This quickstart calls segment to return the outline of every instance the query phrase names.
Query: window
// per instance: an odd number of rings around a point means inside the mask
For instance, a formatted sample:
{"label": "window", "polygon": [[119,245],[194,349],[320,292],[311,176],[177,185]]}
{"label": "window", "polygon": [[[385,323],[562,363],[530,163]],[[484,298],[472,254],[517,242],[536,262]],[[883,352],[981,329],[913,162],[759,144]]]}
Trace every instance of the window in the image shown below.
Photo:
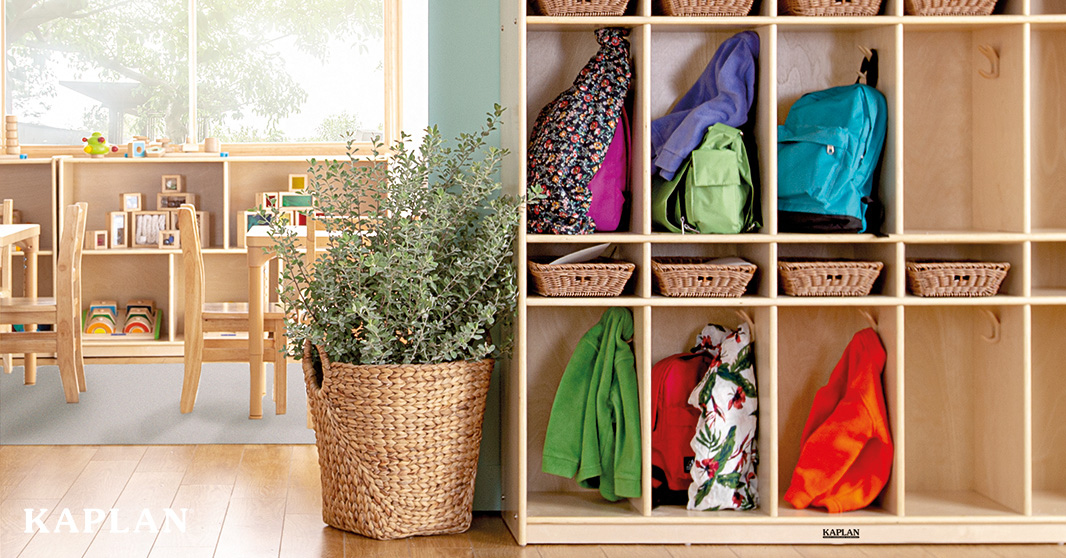
{"label": "window", "polygon": [[[105,133],[109,142],[121,145],[137,134],[180,141],[216,137],[226,143],[306,143],[343,142],[348,131],[364,142],[377,135],[391,140],[401,123],[400,58],[386,46],[403,44],[401,51],[412,59],[425,59],[425,30],[399,30],[401,6],[410,21],[425,21],[426,0],[123,0],[111,2],[67,2],[63,0],[6,0],[6,112],[19,117],[19,139],[22,144],[76,145],[93,130]],[[415,106],[425,102],[425,80],[406,90]]]}

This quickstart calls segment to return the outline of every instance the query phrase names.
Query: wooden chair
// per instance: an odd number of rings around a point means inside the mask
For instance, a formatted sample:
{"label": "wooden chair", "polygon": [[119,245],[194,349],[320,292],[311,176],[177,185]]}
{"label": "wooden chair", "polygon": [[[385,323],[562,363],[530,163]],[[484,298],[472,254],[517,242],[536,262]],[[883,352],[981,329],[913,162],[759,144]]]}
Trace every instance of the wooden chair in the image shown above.
{"label": "wooden chair", "polygon": [[[219,337],[205,337],[205,333],[248,333],[248,303],[205,303],[203,258],[198,228],[195,222],[195,206],[185,204],[178,209],[178,224],[184,269],[184,360],[185,368],[180,407],[182,414],[191,412],[195,404],[203,362],[249,362],[248,341],[247,336]],[[264,355],[274,350],[274,385],[273,396],[277,414],[286,414],[286,376],[287,356],[285,352],[286,341],[284,313],[279,304],[266,304],[264,316],[264,330],[269,334],[264,343]],[[262,418],[251,414],[249,418]]]}
{"label": "wooden chair", "polygon": [[[12,255],[13,249],[11,245],[0,247],[0,297],[9,297],[13,296]],[[9,199],[4,199],[0,211],[0,216],[3,224],[13,224],[13,200]],[[13,370],[13,359],[11,353],[2,354],[2,361],[5,372],[10,374]],[[11,325],[7,324],[0,324],[0,334],[12,331]]]}
{"label": "wooden chair", "polygon": [[[86,390],[82,349],[82,332],[80,315],[81,301],[81,259],[85,230],[87,204],[83,202],[67,206],[64,215],[64,228],[60,242],[55,297],[20,298],[8,297],[0,299],[0,323],[7,325],[16,324],[52,324],[52,331],[0,332],[0,354],[19,353],[30,354],[55,353],[60,373],[67,403],[78,403],[80,393]],[[26,366],[26,383],[32,385],[31,370]]]}

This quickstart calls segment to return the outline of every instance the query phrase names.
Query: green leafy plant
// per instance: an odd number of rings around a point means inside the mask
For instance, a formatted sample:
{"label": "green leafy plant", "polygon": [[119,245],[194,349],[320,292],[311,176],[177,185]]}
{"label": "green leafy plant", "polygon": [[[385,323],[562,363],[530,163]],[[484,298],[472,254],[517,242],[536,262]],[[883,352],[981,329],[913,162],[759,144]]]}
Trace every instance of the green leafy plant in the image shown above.
{"label": "green leafy plant", "polygon": [[448,146],[435,126],[429,128],[420,146],[413,148],[407,135],[394,144],[388,157],[382,157],[377,143],[370,157],[359,156],[349,141],[347,159],[311,162],[308,190],[313,197],[313,207],[328,234],[313,266],[305,265],[298,240],[278,209],[263,209],[283,263],[280,298],[290,315],[288,333],[299,351],[303,340],[322,346],[333,361],[357,364],[414,364],[495,357],[508,348],[509,340],[493,343],[489,330],[508,331],[518,291],[511,254],[520,216],[520,198],[503,194],[496,176],[506,151],[485,144],[499,123],[503,109],[498,104],[479,132],[459,135],[456,146]]}

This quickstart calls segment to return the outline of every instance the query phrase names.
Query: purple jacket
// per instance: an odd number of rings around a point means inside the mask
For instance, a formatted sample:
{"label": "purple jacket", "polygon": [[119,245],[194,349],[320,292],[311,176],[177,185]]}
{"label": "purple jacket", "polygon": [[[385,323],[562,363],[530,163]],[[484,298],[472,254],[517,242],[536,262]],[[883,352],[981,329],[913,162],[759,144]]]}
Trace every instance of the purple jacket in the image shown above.
{"label": "purple jacket", "polygon": [[670,113],[653,121],[651,125],[651,141],[653,172],[658,168],[662,177],[671,180],[683,161],[699,145],[708,127],[718,122],[738,128],[746,122],[755,93],[756,60],[759,52],[759,36],[753,31],[744,31],[733,36],[722,43],[697,81],[679,101]]}

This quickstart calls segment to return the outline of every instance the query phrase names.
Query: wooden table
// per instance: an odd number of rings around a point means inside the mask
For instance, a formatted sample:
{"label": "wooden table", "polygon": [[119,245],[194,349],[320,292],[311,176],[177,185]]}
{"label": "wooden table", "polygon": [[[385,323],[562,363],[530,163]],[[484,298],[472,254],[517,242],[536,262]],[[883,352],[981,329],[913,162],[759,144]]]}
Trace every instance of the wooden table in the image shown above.
{"label": "wooden table", "polygon": [[[12,245],[22,247],[25,258],[24,297],[36,299],[38,291],[38,263],[37,259],[39,246],[40,226],[36,224],[0,224],[0,248]],[[36,374],[36,354],[24,354],[25,384],[30,385],[35,384]],[[10,266],[4,266],[0,280],[0,285],[6,292],[12,292],[12,275]],[[35,326],[32,324],[26,324],[27,330]]]}

